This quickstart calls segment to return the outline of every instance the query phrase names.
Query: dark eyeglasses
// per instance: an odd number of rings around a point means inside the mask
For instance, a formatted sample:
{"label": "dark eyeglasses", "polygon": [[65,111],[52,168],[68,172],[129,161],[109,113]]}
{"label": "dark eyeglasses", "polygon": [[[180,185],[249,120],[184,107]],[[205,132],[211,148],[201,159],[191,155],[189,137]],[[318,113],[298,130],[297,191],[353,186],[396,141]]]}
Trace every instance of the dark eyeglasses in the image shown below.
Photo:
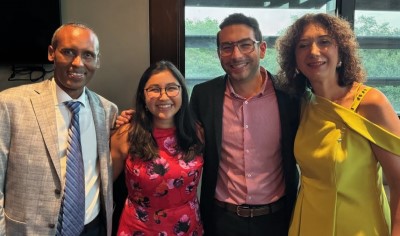
{"label": "dark eyeglasses", "polygon": [[170,97],[176,97],[180,92],[180,87],[182,86],[176,85],[170,85],[164,88],[157,87],[155,86],[144,89],[146,92],[148,97],[151,98],[159,98],[162,94],[162,90],[164,90],[167,96]]}
{"label": "dark eyeglasses", "polygon": [[255,49],[255,44],[261,42],[250,39],[244,39],[236,42],[230,42],[222,43],[220,44],[218,49],[219,49],[220,56],[224,57],[229,56],[231,56],[234,50],[234,47],[237,46],[239,50],[242,54],[247,54],[253,52]]}

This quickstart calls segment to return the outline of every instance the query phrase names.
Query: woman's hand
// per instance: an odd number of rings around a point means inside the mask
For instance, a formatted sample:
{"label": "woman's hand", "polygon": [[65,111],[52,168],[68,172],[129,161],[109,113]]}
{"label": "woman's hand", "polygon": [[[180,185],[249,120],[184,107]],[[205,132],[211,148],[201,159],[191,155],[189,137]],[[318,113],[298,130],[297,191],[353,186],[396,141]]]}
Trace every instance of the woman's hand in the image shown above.
{"label": "woman's hand", "polygon": [[118,128],[125,124],[129,123],[131,121],[133,114],[134,116],[135,110],[131,109],[127,109],[129,110],[123,110],[119,116],[117,117],[115,125],[115,128]]}

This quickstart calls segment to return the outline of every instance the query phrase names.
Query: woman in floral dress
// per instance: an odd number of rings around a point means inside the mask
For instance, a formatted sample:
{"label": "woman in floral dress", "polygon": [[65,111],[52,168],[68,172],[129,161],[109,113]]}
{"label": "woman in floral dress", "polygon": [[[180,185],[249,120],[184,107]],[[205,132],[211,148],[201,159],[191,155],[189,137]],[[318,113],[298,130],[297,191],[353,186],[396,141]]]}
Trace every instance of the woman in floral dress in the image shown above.
{"label": "woman in floral dress", "polygon": [[142,76],[137,89],[135,114],[130,123],[121,127],[111,138],[111,150],[114,180],[124,169],[128,195],[120,220],[118,231],[118,235],[157,235],[161,236],[174,235],[203,235],[203,230],[199,213],[199,203],[197,197],[197,186],[200,179],[203,162],[201,154],[202,144],[198,135],[202,132],[197,129],[194,121],[190,114],[187,90],[182,75],[172,63],[165,61],[161,61],[149,67]]}

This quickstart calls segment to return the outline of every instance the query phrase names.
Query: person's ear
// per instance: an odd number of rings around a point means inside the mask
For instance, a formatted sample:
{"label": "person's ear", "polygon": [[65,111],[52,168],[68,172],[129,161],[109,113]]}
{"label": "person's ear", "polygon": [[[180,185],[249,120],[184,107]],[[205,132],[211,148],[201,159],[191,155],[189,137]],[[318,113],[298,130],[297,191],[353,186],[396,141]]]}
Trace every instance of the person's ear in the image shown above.
{"label": "person's ear", "polygon": [[260,44],[259,48],[260,50],[260,58],[262,59],[264,58],[266,53],[267,45],[266,41],[261,41]]}
{"label": "person's ear", "polygon": [[100,54],[100,52],[97,57],[96,66],[97,69],[100,68],[100,56],[101,58]]}
{"label": "person's ear", "polygon": [[48,48],[48,60],[52,62],[54,61],[55,55],[55,48],[54,50],[53,46],[49,45]]}

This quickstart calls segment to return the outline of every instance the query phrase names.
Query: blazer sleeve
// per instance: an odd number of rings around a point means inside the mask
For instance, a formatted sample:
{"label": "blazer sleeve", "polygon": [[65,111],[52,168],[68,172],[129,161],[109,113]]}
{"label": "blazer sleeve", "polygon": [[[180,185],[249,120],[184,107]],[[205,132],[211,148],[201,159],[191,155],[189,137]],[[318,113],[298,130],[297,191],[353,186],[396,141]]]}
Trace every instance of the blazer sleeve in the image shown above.
{"label": "blazer sleeve", "polygon": [[191,95],[190,102],[190,106],[193,116],[196,121],[201,122],[199,119],[198,108],[199,104],[198,103],[198,97],[197,95],[198,91],[198,87],[196,84],[193,89]]}
{"label": "blazer sleeve", "polygon": [[7,163],[9,151],[9,147],[11,136],[11,130],[10,119],[8,109],[1,95],[0,97],[0,137],[0,194],[0,235],[5,235],[6,233],[5,221],[4,204],[5,178],[7,167]]}

